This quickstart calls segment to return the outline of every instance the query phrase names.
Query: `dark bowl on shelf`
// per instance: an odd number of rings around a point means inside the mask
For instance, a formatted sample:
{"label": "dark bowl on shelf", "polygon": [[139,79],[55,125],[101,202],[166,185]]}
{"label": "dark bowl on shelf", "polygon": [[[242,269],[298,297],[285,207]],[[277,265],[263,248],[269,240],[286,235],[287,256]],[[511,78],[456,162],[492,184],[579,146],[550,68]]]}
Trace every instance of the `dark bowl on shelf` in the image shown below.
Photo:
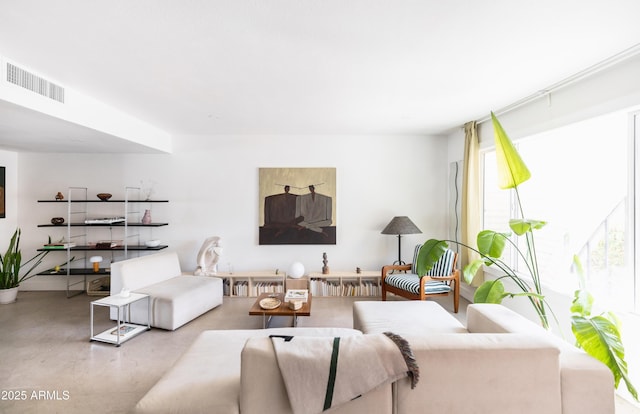
{"label": "dark bowl on shelf", "polygon": [[100,200],[105,201],[109,200],[112,196],[112,194],[108,193],[98,193],[97,196]]}
{"label": "dark bowl on shelf", "polygon": [[59,225],[63,224],[65,220],[64,219],[63,217],[54,217],[51,219],[51,223],[55,225]]}

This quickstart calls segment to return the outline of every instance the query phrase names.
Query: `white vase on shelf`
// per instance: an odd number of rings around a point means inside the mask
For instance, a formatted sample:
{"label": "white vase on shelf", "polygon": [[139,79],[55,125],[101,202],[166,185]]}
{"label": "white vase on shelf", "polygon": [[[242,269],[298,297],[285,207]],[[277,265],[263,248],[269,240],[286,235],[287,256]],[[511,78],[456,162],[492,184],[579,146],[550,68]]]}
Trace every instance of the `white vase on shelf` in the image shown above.
{"label": "white vase on shelf", "polygon": [[142,224],[152,224],[151,211],[150,209],[146,209],[142,219]]}

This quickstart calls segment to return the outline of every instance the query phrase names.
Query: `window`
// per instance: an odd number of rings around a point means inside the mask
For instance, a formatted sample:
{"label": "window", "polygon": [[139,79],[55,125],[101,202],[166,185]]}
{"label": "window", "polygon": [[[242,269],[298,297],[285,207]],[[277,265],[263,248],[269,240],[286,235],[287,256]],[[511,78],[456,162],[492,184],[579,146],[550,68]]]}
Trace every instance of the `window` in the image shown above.
{"label": "window", "polygon": [[[630,119],[635,120],[628,110],[602,116],[523,138],[515,142],[522,157],[532,173],[532,178],[518,187],[526,218],[545,220],[549,224],[534,233],[541,278],[544,284],[557,291],[573,294],[578,285],[577,276],[571,271],[574,254],[579,255],[587,276],[588,288],[597,298],[615,309],[635,310],[635,299],[633,187],[633,138],[629,132]],[[484,153],[484,195],[483,228],[508,232],[508,219],[520,216],[515,207],[513,190],[500,190],[497,186],[495,152],[491,150]],[[506,250],[504,259],[518,267],[514,253]]]}

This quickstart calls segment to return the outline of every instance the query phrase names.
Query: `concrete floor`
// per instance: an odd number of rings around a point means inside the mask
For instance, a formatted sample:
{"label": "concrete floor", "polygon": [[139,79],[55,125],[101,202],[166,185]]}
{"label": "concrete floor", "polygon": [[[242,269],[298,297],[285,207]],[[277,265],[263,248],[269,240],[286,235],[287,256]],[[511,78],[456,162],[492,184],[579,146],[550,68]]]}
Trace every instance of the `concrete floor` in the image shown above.
{"label": "concrete floor", "polygon": [[[68,299],[63,292],[20,292],[16,304],[0,305],[0,326],[4,327],[0,340],[0,413],[12,414],[47,413],[127,413],[189,346],[201,331],[209,329],[256,329],[262,327],[262,317],[247,315],[254,298],[225,298],[222,305],[173,332],[156,329],[144,333],[119,347],[107,344],[89,341],[89,303],[98,298],[81,295]],[[298,326],[319,326],[352,327],[352,298],[314,298],[312,317],[299,317]],[[111,326],[107,308],[96,307],[96,328],[98,332]],[[616,412],[620,414],[640,413],[620,399]],[[462,302],[457,317],[465,324],[467,302]],[[452,307],[450,297],[438,301],[450,312]],[[290,317],[274,320],[276,326],[291,324]]]}

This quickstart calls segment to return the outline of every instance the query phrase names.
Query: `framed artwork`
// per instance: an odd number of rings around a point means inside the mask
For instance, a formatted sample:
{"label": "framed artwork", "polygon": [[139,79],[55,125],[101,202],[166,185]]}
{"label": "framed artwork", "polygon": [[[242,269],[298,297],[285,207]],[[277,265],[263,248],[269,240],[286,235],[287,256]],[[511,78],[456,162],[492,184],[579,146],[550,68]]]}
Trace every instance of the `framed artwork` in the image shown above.
{"label": "framed artwork", "polygon": [[4,166],[0,167],[0,218],[6,218],[6,207],[5,198],[5,169],[7,169]]}
{"label": "framed artwork", "polygon": [[259,168],[259,245],[296,244],[336,244],[336,168]]}

